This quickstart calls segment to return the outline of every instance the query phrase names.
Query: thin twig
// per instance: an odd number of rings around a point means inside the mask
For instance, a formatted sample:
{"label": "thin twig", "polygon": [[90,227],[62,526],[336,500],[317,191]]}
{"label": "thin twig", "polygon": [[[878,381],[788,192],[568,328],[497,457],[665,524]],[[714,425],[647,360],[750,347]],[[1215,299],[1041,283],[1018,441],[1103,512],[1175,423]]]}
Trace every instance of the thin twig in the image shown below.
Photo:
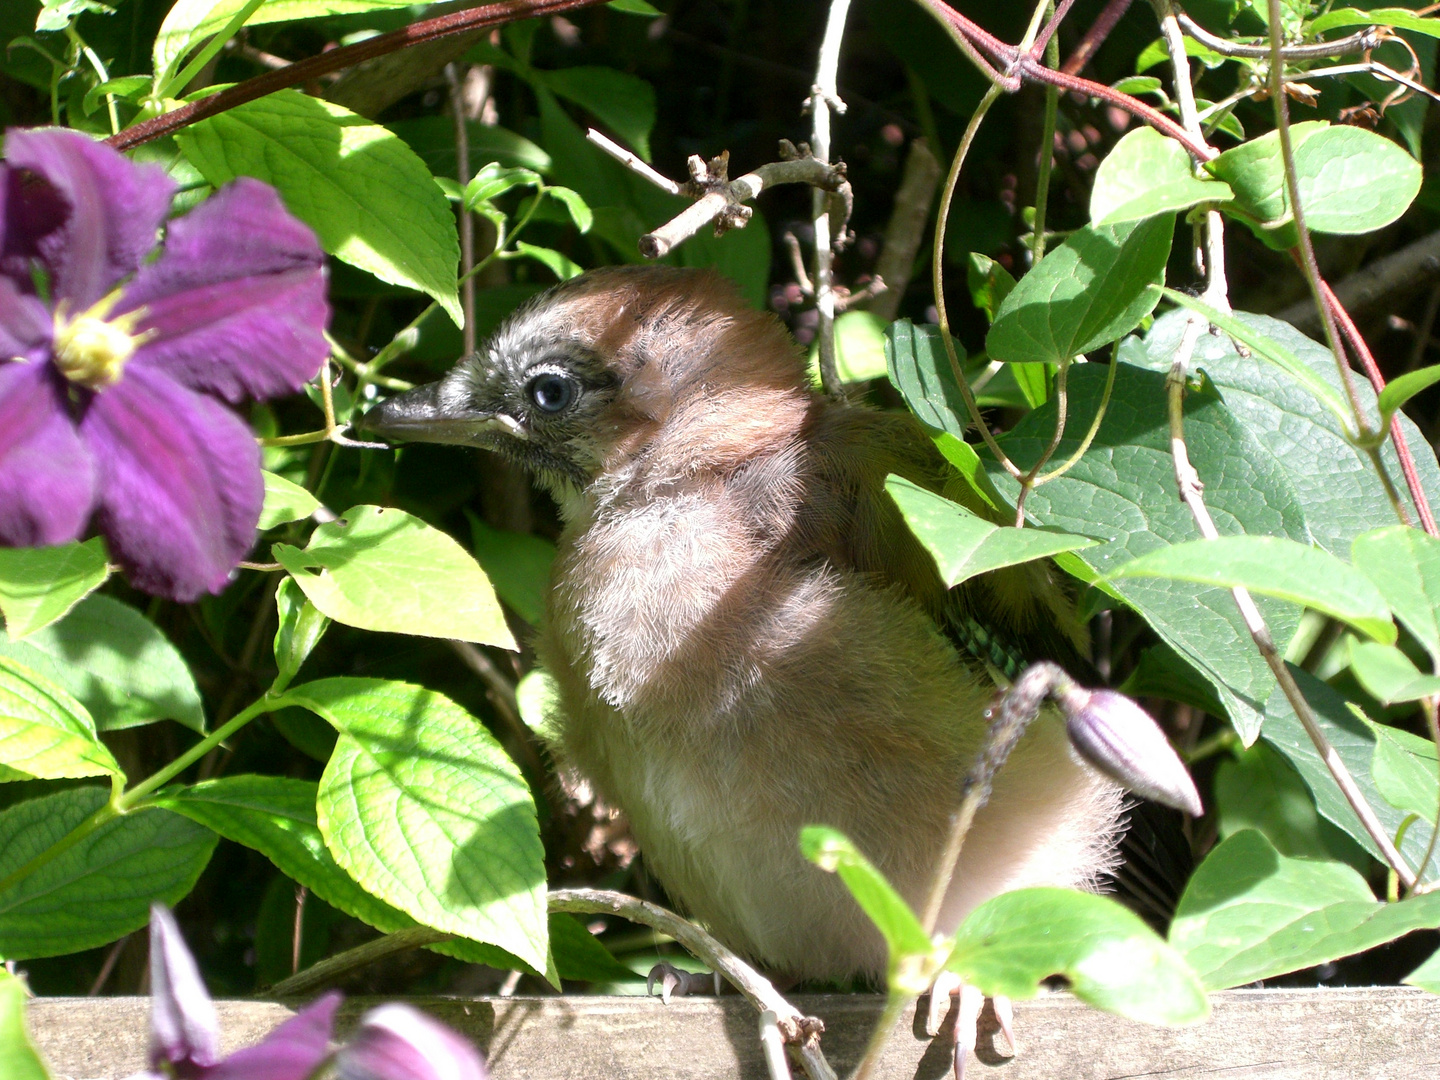
{"label": "thin twig", "polygon": [[771,983],[713,937],[692,923],[655,904],[613,891],[589,889],[562,889],[549,892],[549,911],[615,915],[656,929],[670,935],[691,953],[725,976],[757,1010],[775,1012],[779,1029],[788,1044],[797,1046],[807,1074],[813,1080],[835,1080],[835,1074],[824,1057],[818,1042],[825,1026],[818,1019],[804,1016],[774,989]]}
{"label": "thin twig", "polygon": [[280,999],[303,997],[332,984],[345,974],[371,965],[386,957],[417,948],[449,940],[454,935],[423,926],[418,926],[388,934],[320,961],[308,968],[271,986],[264,992],[263,997]]}
{"label": "thin twig", "polygon": [[[818,189],[812,192],[812,214],[814,234],[813,269],[812,278],[818,315],[817,340],[820,378],[823,391],[835,398],[841,396],[842,388],[838,372],[834,325],[836,307],[832,276],[833,244],[843,233],[845,221],[831,222],[831,201],[826,193]],[[850,0],[832,0],[820,49],[815,84],[808,102],[812,117],[811,153],[818,162],[828,165],[830,160],[830,110],[845,111],[837,90],[839,56]]]}
{"label": "thin twig", "polygon": [[542,17],[599,3],[603,0],[507,0],[408,24],[400,29],[298,61],[280,69],[267,72],[133,126],[106,140],[114,149],[127,150],[276,91],[308,82],[339,70],[425,42],[502,25],[521,19]]}
{"label": "thin twig", "polygon": [[[1314,44],[1282,46],[1280,54],[1285,61],[1296,62],[1365,52],[1377,47],[1384,39],[1376,27],[1371,27],[1346,37]],[[1231,57],[1268,58],[1274,56],[1269,44],[1247,44],[1220,37],[1209,32],[1184,13],[1177,13],[1178,23],[1187,35],[1218,54]]]}
{"label": "thin twig", "polygon": [[1021,480],[1015,508],[1015,528],[1024,528],[1024,504],[1030,491],[1037,485],[1037,478],[1041,470],[1049,461],[1062,441],[1066,425],[1068,412],[1068,372],[1073,362],[1073,358],[1064,358],[1058,365],[1055,380],[1056,421],[1051,440],[1032,467]]}
{"label": "thin twig", "polygon": [[1129,8],[1133,0],[1109,0],[1106,6],[1096,18],[1070,56],[1060,69],[1067,74],[1077,75],[1088,63],[1091,58]]}
{"label": "thin twig", "polygon": [[919,137],[911,143],[880,253],[875,266],[875,275],[886,283],[886,289],[870,305],[869,310],[886,323],[895,318],[912,275],[916,255],[923,240],[942,170],[927,141]]}
{"label": "thin twig", "polygon": [[1032,486],[1038,487],[1062,476],[1082,459],[1097,435],[1107,411],[1119,365],[1117,344],[1107,368],[1106,379],[1097,411],[1086,434],[1069,459],[1050,472],[1037,478]]}
{"label": "thin twig", "polygon": [[681,195],[681,186],[656,170],[637,155],[591,127],[586,134],[587,140],[648,181],[671,195]]}

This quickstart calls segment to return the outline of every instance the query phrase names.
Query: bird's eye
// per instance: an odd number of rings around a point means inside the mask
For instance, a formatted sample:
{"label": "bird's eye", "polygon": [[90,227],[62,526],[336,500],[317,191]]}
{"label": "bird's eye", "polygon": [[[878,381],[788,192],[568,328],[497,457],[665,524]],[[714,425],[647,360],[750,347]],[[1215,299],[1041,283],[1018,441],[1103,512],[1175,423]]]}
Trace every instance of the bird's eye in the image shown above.
{"label": "bird's eye", "polygon": [[541,411],[549,413],[558,413],[567,408],[573,401],[576,395],[576,385],[572,378],[557,373],[549,372],[538,376],[529,383],[527,389],[528,396]]}

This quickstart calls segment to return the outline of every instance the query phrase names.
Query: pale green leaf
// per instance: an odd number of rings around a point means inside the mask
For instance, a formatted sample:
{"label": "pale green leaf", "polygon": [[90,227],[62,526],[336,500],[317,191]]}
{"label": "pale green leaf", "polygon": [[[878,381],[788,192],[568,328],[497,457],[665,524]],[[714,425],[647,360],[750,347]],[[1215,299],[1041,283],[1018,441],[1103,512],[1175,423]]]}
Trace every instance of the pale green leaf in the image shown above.
{"label": "pale green leaf", "polygon": [[1410,659],[1396,647],[1372,642],[1352,642],[1350,660],[1352,672],[1365,690],[1382,703],[1387,705],[1407,701],[1413,701],[1425,696],[1440,694],[1440,677],[1422,674]]}
{"label": "pale green leaf", "polygon": [[9,1080],[50,1080],[47,1070],[32,1042],[26,1028],[24,1013],[27,992],[23,980],[6,970],[0,968],[0,1075]]}
{"label": "pale green leaf", "polygon": [[96,538],[84,542],[41,548],[0,548],[0,613],[4,614],[6,630],[11,640],[18,640],[60,618],[85,596],[104,583],[110,572],[103,541]]}
{"label": "pale green leaf", "polygon": [[1433,663],[1440,665],[1440,541],[1415,528],[1399,525],[1391,525],[1356,536],[1352,546],[1352,564],[1375,584],[1399,620],[1429,652]]}
{"label": "pale green leaf", "polygon": [[1219,202],[1231,199],[1233,194],[1225,183],[1195,176],[1192,158],[1179,143],[1146,126],[1142,126],[1124,136],[1104,159],[1096,172],[1090,203],[1091,221],[1097,225],[1113,224],[1183,210],[1202,202]]}
{"label": "pale green leaf", "polygon": [[1440,810],[1440,775],[1437,771],[1437,748],[1433,742],[1400,729],[1372,723],[1376,739],[1372,771],[1375,784],[1388,803],[1398,809],[1418,815],[1426,822],[1434,822]]}
{"label": "pale green leaf", "polygon": [[281,524],[309,517],[321,504],[308,490],[273,472],[262,470],[262,477],[264,484],[264,502],[257,529],[264,532]]}
{"label": "pale green leaf", "polygon": [[562,253],[553,249],[530,244],[524,241],[515,241],[514,247],[520,254],[533,259],[545,266],[561,281],[570,280],[584,272],[584,268]]}
{"label": "pale green leaf", "polygon": [[83,706],[61,688],[39,674],[5,656],[0,656],[0,764],[27,776],[43,779],[113,776],[123,779],[123,772],[109,750],[99,741],[92,719]]}
{"label": "pale green leaf", "polygon": [[282,544],[274,545],[275,556],[320,611],[336,621],[365,629],[471,641],[513,650],[517,648],[488,579],[472,557],[445,533],[402,511],[371,506],[356,506],[341,519],[318,526],[305,550]]}

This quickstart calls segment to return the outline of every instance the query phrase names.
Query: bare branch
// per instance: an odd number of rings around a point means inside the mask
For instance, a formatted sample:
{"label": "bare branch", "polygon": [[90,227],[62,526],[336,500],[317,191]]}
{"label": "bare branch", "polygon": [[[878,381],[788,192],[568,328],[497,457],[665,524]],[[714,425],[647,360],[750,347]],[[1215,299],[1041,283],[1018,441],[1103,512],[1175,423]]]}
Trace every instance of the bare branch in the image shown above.
{"label": "bare branch", "polygon": [[656,186],[673,195],[681,194],[681,186],[656,170],[635,154],[596,130],[592,128],[587,130],[586,138],[609,155]]}

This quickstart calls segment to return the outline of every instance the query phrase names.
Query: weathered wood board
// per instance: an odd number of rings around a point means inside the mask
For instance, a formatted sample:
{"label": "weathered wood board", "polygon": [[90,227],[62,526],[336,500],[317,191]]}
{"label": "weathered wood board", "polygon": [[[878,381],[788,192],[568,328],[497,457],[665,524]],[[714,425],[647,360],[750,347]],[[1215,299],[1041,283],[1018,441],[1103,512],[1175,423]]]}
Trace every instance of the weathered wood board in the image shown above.
{"label": "weathered wood board", "polygon": [[[1136,1080],[1147,1077],[1241,1080],[1409,1080],[1440,1076],[1440,997],[1406,987],[1304,990],[1238,990],[1212,995],[1213,1017],[1203,1025],[1181,1029],[1152,1028],[1094,1011],[1063,993],[1015,1004],[1020,1056],[1005,1064],[989,1047],[989,1031],[982,1030],[982,1061],[1002,1067],[998,1072],[971,1062],[969,1080]],[[719,1080],[764,1078],[755,1012],[739,997],[677,999],[665,1006],[659,999],[578,996],[410,1000],[470,1036],[485,1050],[495,1080]],[[29,1004],[29,1027],[58,1080],[122,1080],[143,1068],[148,1035],[148,1000],[141,998],[39,999]],[[842,1078],[853,1065],[880,1010],[879,996],[796,996],[796,1007],[826,1020],[824,1051]],[[934,1080],[949,1075],[949,1026],[934,1043],[926,1039],[911,1014],[892,1040],[878,1076],[891,1080]],[[217,1002],[226,1051],[256,1042],[293,1012],[284,1004],[258,1001]],[[342,1033],[371,1002],[347,1001],[340,1017]]]}

